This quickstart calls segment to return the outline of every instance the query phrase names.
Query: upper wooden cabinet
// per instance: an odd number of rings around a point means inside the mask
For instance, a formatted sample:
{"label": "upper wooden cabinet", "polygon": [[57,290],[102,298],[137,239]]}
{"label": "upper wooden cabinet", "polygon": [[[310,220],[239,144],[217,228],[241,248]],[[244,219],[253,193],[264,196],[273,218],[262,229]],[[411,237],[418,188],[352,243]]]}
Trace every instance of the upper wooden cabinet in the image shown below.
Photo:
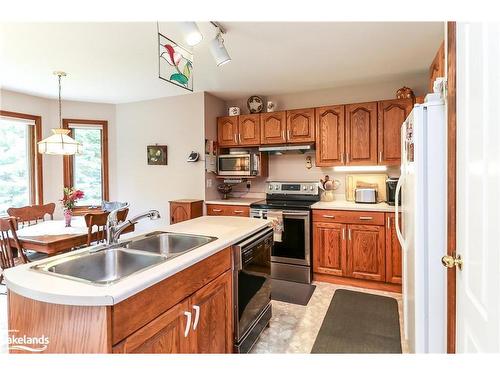
{"label": "upper wooden cabinet", "polygon": [[300,109],[296,110],[286,111],[287,117],[287,143],[300,143],[315,142],[315,111],[313,107],[308,109]]}
{"label": "upper wooden cabinet", "polygon": [[332,166],[344,164],[345,150],[344,133],[345,135],[344,106],[331,106],[316,108],[315,112],[316,134],[316,166]]}
{"label": "upper wooden cabinet", "polygon": [[444,41],[443,41],[434,58],[429,68],[429,93],[433,93],[433,85],[436,78],[445,76],[445,60]]}
{"label": "upper wooden cabinet", "polygon": [[402,250],[399,242],[397,238],[395,226],[395,213],[386,213],[386,243],[385,247],[386,253],[386,282],[397,284],[402,284]]}
{"label": "upper wooden cabinet", "polygon": [[378,102],[378,163],[385,165],[400,165],[401,161],[401,126],[411,111],[413,106],[412,99],[395,99]]}
{"label": "upper wooden cabinet", "polygon": [[346,136],[345,140],[346,154],[346,164],[351,165],[377,165],[377,102],[369,102],[367,103],[350,104],[345,106],[345,118]]}
{"label": "upper wooden cabinet", "polygon": [[261,144],[277,144],[286,143],[286,111],[279,111],[278,112],[262,113],[261,116]]}
{"label": "upper wooden cabinet", "polygon": [[217,120],[217,127],[218,143],[220,147],[237,146],[238,144],[238,124],[239,116],[227,116],[223,117],[219,117]]}
{"label": "upper wooden cabinet", "polygon": [[256,146],[260,145],[260,114],[251,114],[247,115],[243,115],[239,116],[238,133],[238,141],[239,145],[246,146]]}

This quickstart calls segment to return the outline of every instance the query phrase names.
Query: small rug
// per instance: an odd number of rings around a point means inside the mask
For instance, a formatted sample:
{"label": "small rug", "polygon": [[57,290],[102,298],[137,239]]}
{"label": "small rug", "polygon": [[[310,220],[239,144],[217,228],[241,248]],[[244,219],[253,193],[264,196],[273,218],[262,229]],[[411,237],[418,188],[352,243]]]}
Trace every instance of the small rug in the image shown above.
{"label": "small rug", "polygon": [[335,292],[313,347],[311,353],[402,353],[398,306],[397,301],[393,298],[341,289]]}
{"label": "small rug", "polygon": [[295,282],[276,279],[272,279],[271,288],[271,299],[279,301],[288,303],[301,305],[306,306],[308,303],[316,287],[315,285],[299,283]]}

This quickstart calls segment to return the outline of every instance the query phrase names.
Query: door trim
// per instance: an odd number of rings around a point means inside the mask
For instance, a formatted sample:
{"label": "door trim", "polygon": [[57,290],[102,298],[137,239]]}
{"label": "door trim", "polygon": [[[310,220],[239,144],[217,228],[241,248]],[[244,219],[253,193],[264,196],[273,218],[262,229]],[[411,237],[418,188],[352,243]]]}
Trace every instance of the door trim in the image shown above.
{"label": "door trim", "polygon": [[[447,99],[448,155],[448,181],[447,202],[448,206],[447,221],[447,254],[453,256],[456,250],[456,127],[457,129],[456,120],[456,22],[447,22]],[[455,353],[456,349],[456,267],[447,269],[447,353]]]}

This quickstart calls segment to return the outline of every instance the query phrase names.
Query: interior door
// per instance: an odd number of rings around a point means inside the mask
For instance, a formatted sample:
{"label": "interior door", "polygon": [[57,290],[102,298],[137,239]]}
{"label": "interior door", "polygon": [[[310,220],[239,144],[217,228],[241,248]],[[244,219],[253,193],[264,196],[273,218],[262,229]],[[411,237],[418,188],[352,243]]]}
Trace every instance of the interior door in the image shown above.
{"label": "interior door", "polygon": [[500,254],[498,245],[500,216],[500,149],[499,145],[500,131],[499,91],[500,83],[500,24],[457,23],[457,133],[457,181],[456,214],[457,252],[463,260],[463,269],[457,271],[457,352],[500,352]]}

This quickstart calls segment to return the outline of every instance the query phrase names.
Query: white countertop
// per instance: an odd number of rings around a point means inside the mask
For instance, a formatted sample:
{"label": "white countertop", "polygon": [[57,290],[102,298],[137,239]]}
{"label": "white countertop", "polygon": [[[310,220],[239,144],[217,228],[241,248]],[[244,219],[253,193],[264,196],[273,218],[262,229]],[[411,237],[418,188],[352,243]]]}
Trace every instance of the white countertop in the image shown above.
{"label": "white countertop", "polygon": [[[105,286],[84,283],[41,273],[30,269],[33,265],[47,261],[46,259],[8,269],[4,271],[6,286],[13,292],[25,297],[49,303],[92,306],[114,305],[143,290],[234,244],[263,228],[270,224],[268,220],[238,217],[210,216],[203,216],[198,218],[172,225],[155,228],[155,230],[213,236],[219,239],[146,270],[130,276],[114,284]],[[72,255],[88,251],[87,248],[71,252]],[[49,259],[53,260],[69,255],[66,253]]]}
{"label": "white countertop", "polygon": [[365,211],[395,212],[395,207],[391,206],[384,202],[375,204],[357,203],[349,201],[341,200],[335,200],[330,202],[325,202],[321,201],[316,203],[311,206],[312,209],[339,210]]}
{"label": "white countertop", "polygon": [[215,200],[211,200],[204,202],[207,204],[228,205],[250,206],[250,204],[263,200],[265,200],[265,197],[262,197],[258,198],[231,198],[223,200],[223,199]]}

